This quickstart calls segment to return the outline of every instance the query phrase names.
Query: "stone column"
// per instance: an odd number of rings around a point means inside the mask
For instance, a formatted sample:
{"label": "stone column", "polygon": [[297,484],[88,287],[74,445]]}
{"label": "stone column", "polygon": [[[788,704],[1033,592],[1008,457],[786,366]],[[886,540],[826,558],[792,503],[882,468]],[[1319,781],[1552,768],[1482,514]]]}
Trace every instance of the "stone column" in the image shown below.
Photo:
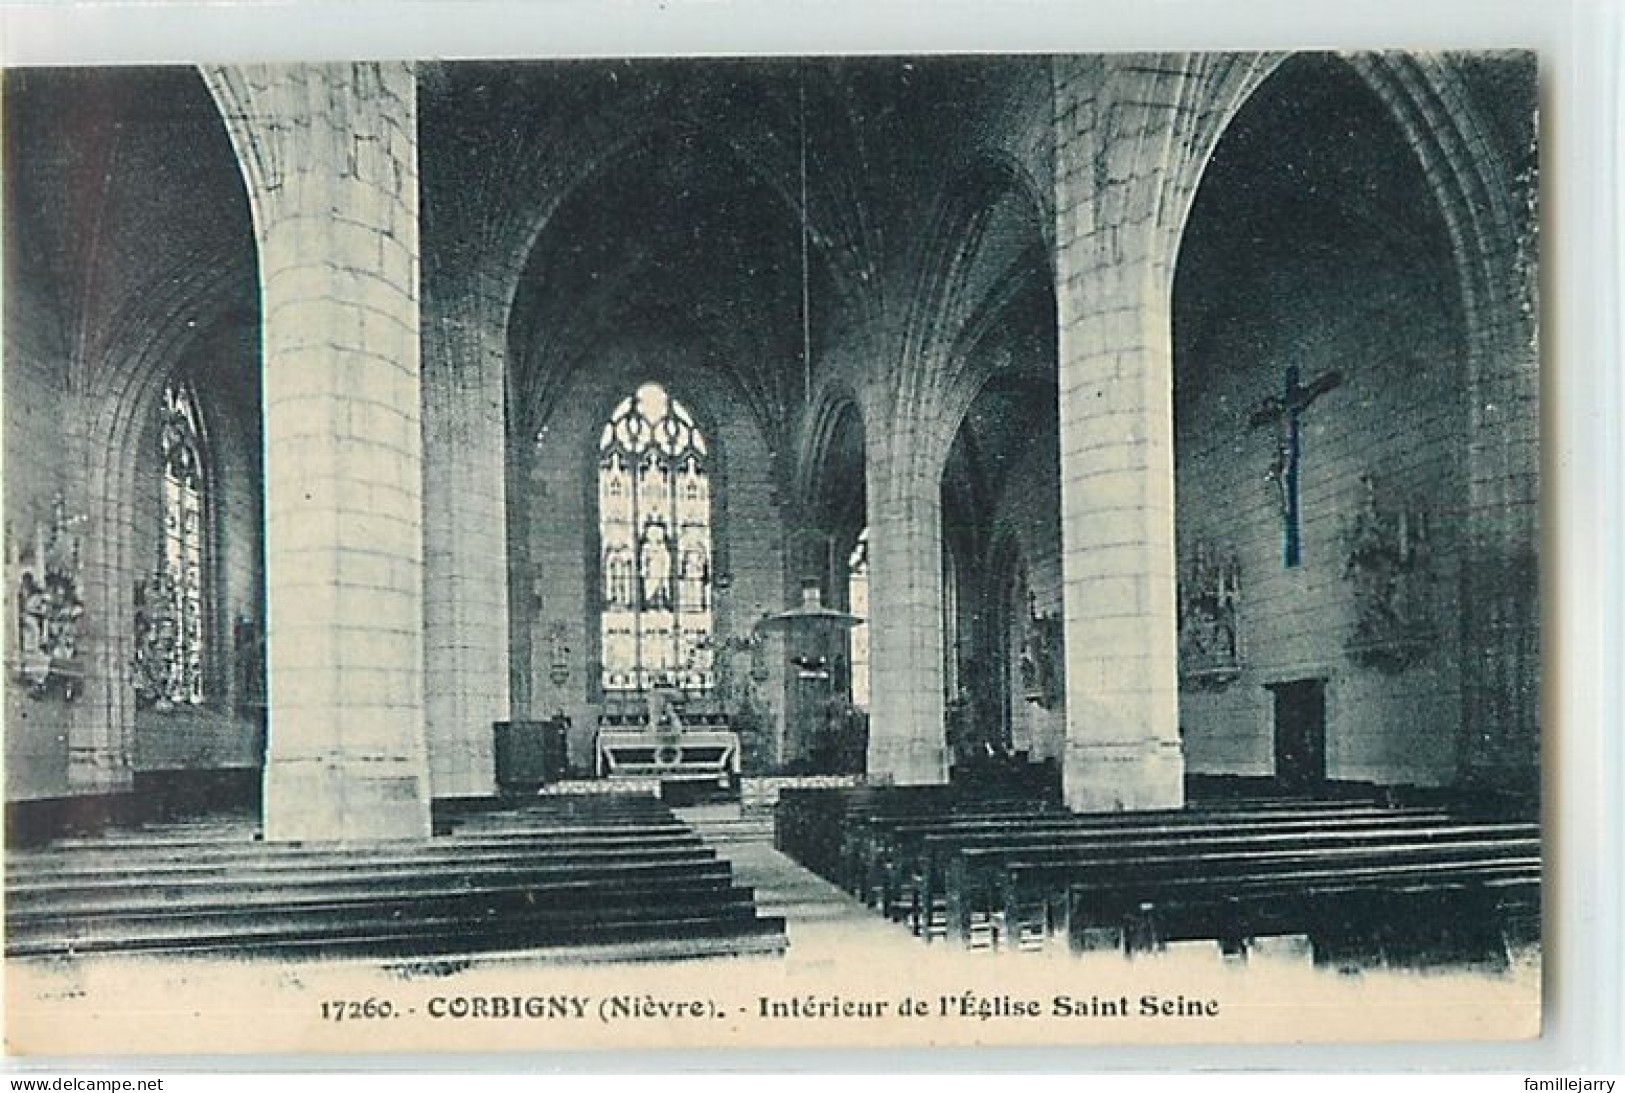
{"label": "stone column", "polygon": [[[77,491],[63,491],[63,512],[70,534],[79,536],[81,564],[79,594],[85,605],[76,637],[84,677],[81,690],[67,711],[67,786],[72,795],[129,793],[134,787],[135,702],[131,674],[135,651],[131,585],[142,573],[137,567],[141,560],[134,541],[132,456],[121,466],[110,466],[119,455],[127,455],[134,443],[118,444],[101,429],[86,435],[82,428],[71,427],[64,444],[82,457],[77,461],[87,468],[88,500]],[[55,518],[52,502],[41,499],[32,508],[33,523],[22,526],[22,534],[31,535],[38,526],[48,541]],[[24,686],[14,679],[11,687]]]}
{"label": "stone column", "polygon": [[1194,187],[1194,173],[1186,172],[1192,69],[1184,57],[1172,56],[1063,61],[1055,66],[1057,234],[1056,238],[1066,709],[1063,791],[1068,807],[1086,812],[1180,807],[1184,799],[1184,761],[1178,726],[1172,393],[1171,272],[1177,232]]}
{"label": "stone column", "polygon": [[1462,569],[1464,737],[1461,761],[1463,781],[1499,791],[1534,792],[1539,789],[1541,712],[1539,543],[1540,461],[1539,368],[1534,275],[1534,209],[1529,208],[1520,240],[1503,240],[1504,252],[1484,254],[1484,265],[1504,274],[1470,324],[1471,380],[1467,442],[1467,482]]}
{"label": "stone column", "polygon": [[1086,811],[1180,807],[1183,802],[1183,755],[1178,733],[1171,359],[1165,300],[1143,281],[1146,269],[1094,270],[1094,287],[1111,293],[1122,322],[1109,319],[1069,287],[1060,306],[1063,587],[1067,695],[1063,786],[1068,807]]}
{"label": "stone column", "polygon": [[901,784],[945,783],[948,773],[943,685],[941,460],[934,453],[940,449],[913,414],[897,414],[891,419],[870,417],[877,424],[865,430],[869,548],[871,704],[867,770],[870,778]]}
{"label": "stone column", "polygon": [[505,396],[506,342],[502,301],[481,279],[430,270],[424,280],[424,471],[426,715],[432,792],[435,797],[484,796],[496,791],[492,723],[510,717],[510,695]]}
{"label": "stone column", "polygon": [[423,678],[423,498],[418,286],[418,200],[414,72],[409,64],[358,63],[221,69],[206,72],[244,165],[258,236],[263,322],[270,747],[265,775],[265,837],[270,840],[353,840],[426,837],[430,831]]}

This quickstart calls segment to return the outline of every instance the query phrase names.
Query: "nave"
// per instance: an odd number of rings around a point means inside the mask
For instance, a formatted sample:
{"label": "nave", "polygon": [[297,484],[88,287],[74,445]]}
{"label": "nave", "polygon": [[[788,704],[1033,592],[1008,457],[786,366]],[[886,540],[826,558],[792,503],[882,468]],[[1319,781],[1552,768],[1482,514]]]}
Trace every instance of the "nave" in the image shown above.
{"label": "nave", "polygon": [[284,962],[337,958],[383,966],[664,960],[751,956],[810,962],[876,946],[893,953],[928,944],[979,953],[1119,953],[1136,960],[1192,943],[1229,962],[1245,962],[1256,948],[1295,944],[1307,962],[1346,973],[1371,968],[1471,968],[1496,974],[1531,959],[1540,937],[1540,844],[1537,824],[1477,815],[1463,806],[1368,797],[1306,798],[1218,795],[1162,812],[1084,814],[1011,786],[784,788],[775,806],[761,799],[674,809],[644,791],[605,792],[602,783],[568,783],[507,806],[442,811],[429,844],[291,844],[262,842],[254,819],[236,813],[168,820],[74,837],[11,855],[8,865],[7,956],[48,963],[131,955]]}
{"label": "nave", "polygon": [[[1226,960],[1286,943],[1325,965],[1515,964],[1538,930],[1540,735],[1539,463],[1532,58],[1171,54],[1140,57],[897,58],[554,64],[414,63],[8,73],[5,328],[7,578],[16,593],[4,732],[11,959],[77,968],[127,955],[220,957],[261,969],[333,959],[369,965],[624,961],[866,968],[857,937],[912,962],[1032,951],[1135,959],[1190,943]],[[667,791],[685,778],[744,795],[696,813]],[[83,208],[106,209],[92,247]]]}

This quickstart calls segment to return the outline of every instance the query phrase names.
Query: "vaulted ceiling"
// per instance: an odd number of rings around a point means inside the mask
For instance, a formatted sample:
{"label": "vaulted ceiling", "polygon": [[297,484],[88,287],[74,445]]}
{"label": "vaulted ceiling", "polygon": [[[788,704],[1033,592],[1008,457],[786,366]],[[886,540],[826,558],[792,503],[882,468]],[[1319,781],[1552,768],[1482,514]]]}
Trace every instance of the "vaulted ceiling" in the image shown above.
{"label": "vaulted ceiling", "polygon": [[[1303,55],[1286,61],[1241,110],[1217,144],[1196,197],[1179,251],[1174,294],[1176,398],[1196,397],[1202,389],[1202,372],[1216,358],[1209,345],[1240,330],[1257,331],[1260,314],[1281,313],[1301,327],[1308,322],[1301,300],[1345,280],[1364,267],[1416,270],[1446,308],[1458,290],[1450,259],[1451,247],[1440,210],[1414,151],[1385,106],[1349,66],[1324,55]],[[1353,316],[1318,315],[1318,321],[1360,321]],[[1256,343],[1252,353],[1263,357],[1275,347]]]}
{"label": "vaulted ceiling", "polygon": [[[80,383],[110,387],[114,375],[159,330],[170,326],[188,332],[188,338],[239,347],[257,339],[258,301],[253,234],[244,183],[217,109],[195,68],[16,69],[5,76],[7,264],[15,280],[48,297]],[[217,384],[258,392],[258,361],[232,352],[218,362]]]}
{"label": "vaulted ceiling", "polygon": [[[914,320],[954,247],[964,245],[967,221],[980,216],[983,227],[951,290],[968,329],[955,351],[992,369],[1053,371],[1053,352],[1012,351],[1005,342],[1047,337],[1053,345],[1053,302],[1043,232],[1030,196],[987,179],[982,138],[994,127],[1012,66],[1040,73],[1042,59],[857,59],[436,66],[421,85],[426,268],[432,280],[455,284],[459,268],[485,270],[507,292],[498,270],[513,267],[507,330],[513,383],[509,409],[528,430],[545,418],[572,374],[626,338],[678,340],[725,378],[777,447],[793,430],[802,401],[855,323],[882,312],[898,323]],[[954,203],[973,207],[951,220]]]}

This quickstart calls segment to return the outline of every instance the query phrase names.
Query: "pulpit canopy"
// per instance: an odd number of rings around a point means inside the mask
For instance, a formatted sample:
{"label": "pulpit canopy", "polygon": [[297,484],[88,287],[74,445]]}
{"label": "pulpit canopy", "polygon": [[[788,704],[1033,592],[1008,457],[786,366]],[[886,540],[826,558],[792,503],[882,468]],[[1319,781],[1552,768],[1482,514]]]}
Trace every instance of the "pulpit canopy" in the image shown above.
{"label": "pulpit canopy", "polygon": [[805,579],[802,584],[802,599],[800,603],[786,610],[764,618],[757,623],[757,628],[764,631],[790,634],[815,632],[827,628],[850,629],[865,622],[863,618],[822,604],[821,589],[817,579]]}

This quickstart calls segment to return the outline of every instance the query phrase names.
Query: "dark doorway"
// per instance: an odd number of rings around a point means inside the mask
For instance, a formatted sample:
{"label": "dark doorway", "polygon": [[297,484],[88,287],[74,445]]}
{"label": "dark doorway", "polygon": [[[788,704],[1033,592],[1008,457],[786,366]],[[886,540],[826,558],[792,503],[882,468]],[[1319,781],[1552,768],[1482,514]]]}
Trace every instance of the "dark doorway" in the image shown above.
{"label": "dark doorway", "polygon": [[1287,793],[1314,792],[1324,783],[1326,774],[1325,731],[1325,680],[1307,679],[1268,685],[1274,697],[1274,731],[1275,775],[1278,788]]}

